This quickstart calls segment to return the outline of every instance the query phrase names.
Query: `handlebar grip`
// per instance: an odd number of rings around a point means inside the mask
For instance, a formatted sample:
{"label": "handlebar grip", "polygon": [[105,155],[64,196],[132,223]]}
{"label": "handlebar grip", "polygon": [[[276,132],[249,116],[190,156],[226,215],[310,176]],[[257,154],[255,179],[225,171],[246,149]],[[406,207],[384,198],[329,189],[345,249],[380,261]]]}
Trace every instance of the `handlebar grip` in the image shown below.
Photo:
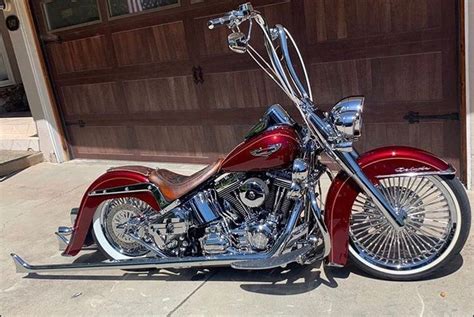
{"label": "handlebar grip", "polygon": [[208,21],[208,27],[209,29],[213,29],[217,26],[227,25],[231,21],[231,17],[228,15],[221,17],[212,19]]}

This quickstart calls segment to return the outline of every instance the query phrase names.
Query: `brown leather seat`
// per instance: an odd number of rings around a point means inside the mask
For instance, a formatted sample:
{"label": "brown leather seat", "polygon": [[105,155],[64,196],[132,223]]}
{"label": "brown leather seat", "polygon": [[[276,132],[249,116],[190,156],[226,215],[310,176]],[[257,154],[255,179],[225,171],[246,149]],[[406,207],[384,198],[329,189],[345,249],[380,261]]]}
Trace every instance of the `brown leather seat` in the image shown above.
{"label": "brown leather seat", "polygon": [[159,169],[152,171],[148,179],[157,186],[166,200],[172,201],[180,197],[194,189],[214,175],[219,171],[222,163],[222,158],[216,162],[197,172],[189,176],[187,176],[175,173],[166,169]]}

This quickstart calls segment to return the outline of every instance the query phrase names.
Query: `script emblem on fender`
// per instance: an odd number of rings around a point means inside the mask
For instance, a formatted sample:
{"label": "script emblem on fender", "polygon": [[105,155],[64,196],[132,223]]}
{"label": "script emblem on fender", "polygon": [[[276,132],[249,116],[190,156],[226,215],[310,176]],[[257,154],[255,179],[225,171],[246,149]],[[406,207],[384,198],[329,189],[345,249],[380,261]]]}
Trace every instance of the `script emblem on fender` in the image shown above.
{"label": "script emblem on fender", "polygon": [[409,168],[401,167],[395,169],[395,172],[400,173],[413,173],[426,171],[430,170],[430,168],[426,166],[421,166],[423,167],[413,167]]}

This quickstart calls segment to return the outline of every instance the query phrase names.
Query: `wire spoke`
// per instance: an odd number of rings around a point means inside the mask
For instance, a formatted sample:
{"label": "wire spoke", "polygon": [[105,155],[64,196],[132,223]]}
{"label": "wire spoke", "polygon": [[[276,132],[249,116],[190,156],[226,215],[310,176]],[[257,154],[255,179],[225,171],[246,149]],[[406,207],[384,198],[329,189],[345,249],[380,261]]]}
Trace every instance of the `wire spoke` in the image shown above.
{"label": "wire spoke", "polygon": [[439,256],[443,246],[448,242],[453,222],[454,205],[453,200],[446,191],[440,181],[431,176],[419,177],[396,176],[381,179],[377,187],[396,211],[406,215],[405,225],[400,228],[394,228],[388,221],[367,195],[362,193],[357,196],[353,204],[349,232],[353,246],[359,255],[375,265],[397,270],[407,270],[418,267]]}

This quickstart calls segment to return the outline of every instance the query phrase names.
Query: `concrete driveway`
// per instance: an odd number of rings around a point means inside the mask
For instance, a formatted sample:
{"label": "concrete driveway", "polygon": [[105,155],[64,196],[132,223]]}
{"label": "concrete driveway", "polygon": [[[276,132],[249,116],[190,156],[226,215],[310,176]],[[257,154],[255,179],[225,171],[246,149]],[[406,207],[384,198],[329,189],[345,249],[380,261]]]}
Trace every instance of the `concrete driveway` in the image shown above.
{"label": "concrete driveway", "polygon": [[[295,266],[290,269],[277,269],[259,272],[238,271],[226,268],[203,270],[165,270],[147,273],[136,273],[121,271],[109,271],[38,275],[17,274],[8,253],[15,252],[33,263],[49,263],[70,262],[76,259],[61,257],[53,233],[59,225],[70,225],[69,210],[79,205],[80,199],[88,184],[109,166],[116,165],[112,162],[94,161],[72,161],[60,165],[43,163],[30,168],[0,183],[0,316],[25,315],[264,315],[398,315],[402,316],[437,315],[474,316],[474,240],[471,236],[462,254],[458,257],[435,278],[419,282],[391,282],[374,279],[365,275],[351,267],[321,271],[317,268]],[[160,164],[184,173],[191,173],[200,166]],[[81,259],[97,257],[97,254],[84,254]]]}

